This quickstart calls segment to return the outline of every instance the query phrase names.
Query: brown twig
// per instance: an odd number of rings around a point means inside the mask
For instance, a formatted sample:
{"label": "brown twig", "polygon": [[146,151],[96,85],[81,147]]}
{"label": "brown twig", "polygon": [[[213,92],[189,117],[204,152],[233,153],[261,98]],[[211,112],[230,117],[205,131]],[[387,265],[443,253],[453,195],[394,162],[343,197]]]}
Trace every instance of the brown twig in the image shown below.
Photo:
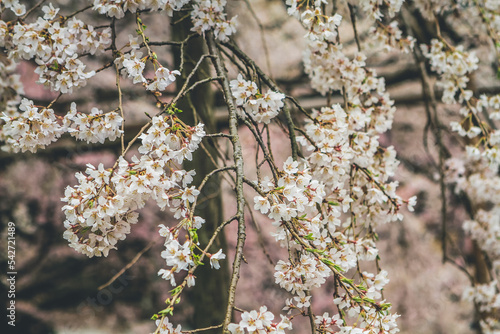
{"label": "brown twig", "polygon": [[149,243],[125,266],[109,280],[109,281],[102,285],[98,287],[99,291],[104,289],[110,285],[117,279],[127,270],[133,266],[140,258],[143,254],[149,250],[155,243],[155,241],[154,240]]}

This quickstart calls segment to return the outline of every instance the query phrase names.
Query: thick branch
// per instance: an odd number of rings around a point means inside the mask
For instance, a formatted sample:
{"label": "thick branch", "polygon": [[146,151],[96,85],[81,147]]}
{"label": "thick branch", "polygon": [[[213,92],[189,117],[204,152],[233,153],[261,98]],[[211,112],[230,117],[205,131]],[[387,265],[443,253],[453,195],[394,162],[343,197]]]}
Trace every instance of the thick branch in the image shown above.
{"label": "thick branch", "polygon": [[226,315],[223,326],[223,333],[229,333],[228,326],[231,321],[235,298],[236,287],[238,283],[244,244],[246,238],[244,214],[244,206],[245,204],[243,190],[243,177],[244,177],[242,149],[238,133],[237,111],[233,99],[226,70],[222,62],[220,52],[216,44],[214,37],[212,33],[206,34],[206,40],[213,63],[216,70],[217,76],[223,77],[222,82],[223,91],[228,109],[229,113],[229,130],[233,146],[233,156],[236,167],[236,191],[238,226],[238,235],[235,258],[233,264],[233,271],[230,284],[228,302],[226,311]]}

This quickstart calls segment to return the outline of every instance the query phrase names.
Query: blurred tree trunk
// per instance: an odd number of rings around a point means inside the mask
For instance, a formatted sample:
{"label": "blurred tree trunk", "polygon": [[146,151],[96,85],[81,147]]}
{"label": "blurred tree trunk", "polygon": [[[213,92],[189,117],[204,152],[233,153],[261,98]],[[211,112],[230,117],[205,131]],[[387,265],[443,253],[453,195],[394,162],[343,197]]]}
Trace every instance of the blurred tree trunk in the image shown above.
{"label": "blurred tree trunk", "polygon": [[[195,274],[197,278],[195,286],[186,290],[190,305],[195,309],[191,324],[195,328],[201,328],[220,324],[224,321],[229,282],[229,269],[227,261],[221,261],[219,270],[212,269],[206,260],[207,265],[198,267]],[[183,111],[179,117],[188,124],[203,123],[207,133],[214,132],[216,128],[216,121],[214,115],[214,94],[209,83],[200,85],[178,103],[177,107]],[[203,227],[199,230],[198,234],[201,245],[206,245],[223,218],[220,181],[219,175],[213,175],[200,194],[195,214],[203,217],[206,221]],[[178,90],[184,83],[186,78],[204,53],[205,45],[203,38],[197,36],[189,40],[184,51],[184,67],[180,77],[176,82]],[[184,166],[186,170],[196,169],[196,174],[193,184],[199,185],[204,176],[216,168],[207,154],[204,150],[198,149],[193,156],[193,161],[185,161]],[[172,26],[173,41],[183,41],[191,32],[192,23],[190,19],[180,19],[187,14],[183,12],[175,12],[172,23],[178,22]],[[192,83],[210,76],[209,57],[202,64],[189,82]],[[222,232],[210,250],[212,254],[222,248],[224,253],[227,254],[226,240]],[[181,48],[174,47],[175,69],[180,67]],[[205,145],[212,156],[216,157],[215,150],[204,140]],[[217,329],[204,333],[217,333]]]}

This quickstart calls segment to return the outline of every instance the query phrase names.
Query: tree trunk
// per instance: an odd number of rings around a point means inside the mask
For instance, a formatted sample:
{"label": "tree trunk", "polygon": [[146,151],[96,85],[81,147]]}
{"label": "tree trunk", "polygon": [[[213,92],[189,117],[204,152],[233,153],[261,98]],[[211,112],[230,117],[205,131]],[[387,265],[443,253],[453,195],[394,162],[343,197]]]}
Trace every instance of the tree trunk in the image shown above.
{"label": "tree trunk", "polygon": [[[197,278],[195,286],[190,288],[186,291],[189,302],[194,307],[194,313],[190,325],[194,328],[202,328],[221,324],[224,320],[229,283],[229,271],[228,262],[224,260],[220,262],[221,266],[219,270],[212,269],[205,259],[205,265],[198,268],[195,273]],[[208,82],[197,87],[178,103],[177,107],[184,111],[179,115],[185,123],[193,125],[199,122],[205,124],[206,133],[214,132],[216,128],[216,122],[213,114],[214,94]],[[214,175],[206,184],[199,196],[195,214],[203,217],[206,221],[198,233],[200,244],[205,246],[216,229],[223,219],[220,180],[219,175]],[[184,69],[177,81],[178,90],[183,85],[187,76],[204,53],[205,46],[202,38],[198,36],[189,40],[184,51]],[[193,160],[185,162],[184,166],[186,170],[196,169],[196,174],[193,184],[199,185],[205,175],[216,168],[207,154],[202,149],[198,149],[193,156]],[[179,21],[185,12],[175,12],[172,22],[178,22],[172,26],[173,40],[182,41],[189,35],[192,24],[189,18]],[[191,79],[190,84],[210,76],[209,59],[206,59]],[[225,235],[221,233],[209,252],[213,254],[222,248],[224,253],[227,254]],[[180,65],[180,49],[176,47],[174,53],[177,69]],[[204,140],[205,145],[212,156],[216,157],[215,150]],[[217,329],[204,333],[217,333]]]}

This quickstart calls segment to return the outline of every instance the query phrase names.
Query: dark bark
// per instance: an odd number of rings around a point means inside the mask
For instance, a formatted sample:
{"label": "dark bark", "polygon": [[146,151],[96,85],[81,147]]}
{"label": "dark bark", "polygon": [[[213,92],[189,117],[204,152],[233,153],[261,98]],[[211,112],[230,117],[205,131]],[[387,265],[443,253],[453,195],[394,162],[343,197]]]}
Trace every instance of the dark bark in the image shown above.
{"label": "dark bark", "polygon": [[[196,285],[186,291],[189,303],[194,309],[194,313],[189,325],[194,328],[202,328],[220,324],[224,321],[229,282],[229,270],[227,260],[222,260],[220,270],[212,269],[207,261],[195,271]],[[176,107],[184,111],[180,116],[185,123],[195,125],[195,112],[198,122],[205,124],[206,133],[216,132],[216,119],[214,113],[214,94],[209,84],[204,84],[199,86],[178,102]],[[214,175],[207,183],[200,194],[195,214],[203,217],[206,221],[198,233],[200,245],[206,245],[219,224],[223,221],[220,179],[218,175]],[[186,78],[200,58],[206,52],[203,38],[197,37],[189,40],[184,51],[184,69],[176,83],[178,88],[182,87]],[[196,169],[196,176],[193,183],[198,186],[205,175],[216,168],[205,151],[200,148],[194,153],[192,161],[186,161],[184,166],[186,170]],[[172,26],[173,40],[180,41],[184,40],[191,31],[191,22],[188,17]],[[190,84],[211,76],[208,57],[199,68],[191,80]],[[222,248],[224,253],[227,254],[226,240],[222,232],[209,252],[213,254]],[[176,46],[174,53],[176,68],[180,67],[181,50]],[[203,140],[212,157],[216,156],[215,151],[209,141]],[[173,22],[177,22],[185,13],[173,17]],[[218,330],[210,330],[203,333],[216,333]]]}

